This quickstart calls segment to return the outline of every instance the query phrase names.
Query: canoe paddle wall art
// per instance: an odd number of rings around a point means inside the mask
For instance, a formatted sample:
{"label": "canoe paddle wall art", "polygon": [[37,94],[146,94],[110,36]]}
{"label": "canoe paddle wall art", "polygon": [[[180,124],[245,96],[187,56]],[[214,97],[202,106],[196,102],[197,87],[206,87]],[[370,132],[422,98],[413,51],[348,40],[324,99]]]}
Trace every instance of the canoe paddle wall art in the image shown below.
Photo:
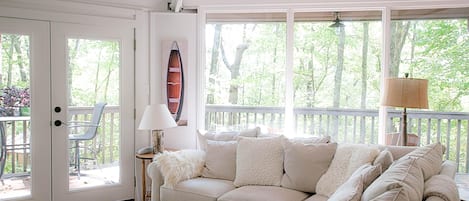
{"label": "canoe paddle wall art", "polygon": [[175,120],[179,126],[187,126],[187,109],[184,98],[186,97],[186,85],[184,72],[185,74],[187,72],[185,64],[187,63],[187,59],[186,55],[187,49],[187,40],[174,40],[170,41],[163,41],[162,44],[163,80],[163,86],[167,88],[164,91],[163,97],[165,100],[169,110]]}

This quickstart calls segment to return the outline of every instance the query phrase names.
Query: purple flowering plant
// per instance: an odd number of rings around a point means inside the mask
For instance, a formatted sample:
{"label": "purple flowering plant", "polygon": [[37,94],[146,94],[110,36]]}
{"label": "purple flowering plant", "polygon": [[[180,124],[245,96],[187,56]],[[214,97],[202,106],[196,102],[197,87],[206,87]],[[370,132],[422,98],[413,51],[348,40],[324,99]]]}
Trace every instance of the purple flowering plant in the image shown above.
{"label": "purple flowering plant", "polygon": [[0,96],[1,100],[1,105],[4,107],[30,107],[30,93],[29,88],[19,88],[15,86],[11,86],[13,87],[5,87],[3,90],[3,94]]}

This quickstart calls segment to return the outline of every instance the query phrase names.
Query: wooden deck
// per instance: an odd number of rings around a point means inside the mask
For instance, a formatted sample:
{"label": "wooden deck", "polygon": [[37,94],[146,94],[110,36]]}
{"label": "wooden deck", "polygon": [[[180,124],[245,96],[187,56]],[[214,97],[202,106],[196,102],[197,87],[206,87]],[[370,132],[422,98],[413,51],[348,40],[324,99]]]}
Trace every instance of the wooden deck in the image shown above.
{"label": "wooden deck", "polygon": [[[80,179],[79,180],[75,173],[71,173],[69,179],[69,184],[70,190],[75,190],[83,188],[87,188],[104,185],[114,184],[119,182],[119,166],[112,166],[114,167],[109,167],[91,170],[82,170]],[[22,174],[24,175],[12,176],[6,176],[0,180],[0,198],[8,198],[21,197],[30,195],[31,189],[31,178],[29,174]]]}

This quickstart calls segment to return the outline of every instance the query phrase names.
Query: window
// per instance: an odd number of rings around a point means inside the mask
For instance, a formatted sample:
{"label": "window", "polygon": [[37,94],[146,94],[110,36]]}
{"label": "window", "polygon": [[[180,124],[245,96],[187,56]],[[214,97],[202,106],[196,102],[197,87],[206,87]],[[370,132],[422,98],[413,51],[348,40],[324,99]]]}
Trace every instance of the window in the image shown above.
{"label": "window", "polygon": [[[380,88],[382,27],[381,22],[381,12],[375,11],[365,12],[343,12],[295,13],[294,36],[294,75],[293,79],[294,87],[295,125],[297,134],[330,135],[335,141],[376,143],[378,134],[378,115]],[[339,19],[335,22],[331,19]],[[369,112],[370,108],[374,112]]]}
{"label": "window", "polygon": [[[404,77],[404,73],[409,73],[410,77],[428,79],[428,97],[429,110],[413,109],[408,109],[408,116],[407,129],[409,133],[416,134],[419,138],[419,143],[424,144],[434,143],[439,141],[447,147],[448,153],[445,158],[459,162],[459,170],[469,171],[467,156],[468,152],[469,116],[469,45],[468,8],[448,9],[397,10],[392,11],[391,67],[389,73],[391,77]],[[389,118],[386,129],[388,133],[398,132],[402,108],[389,109]]]}
{"label": "window", "polygon": [[[267,125],[273,130],[282,129],[284,98],[285,85],[284,76],[285,72],[286,14],[270,13],[264,13],[256,15],[232,14],[230,18],[223,18],[228,14],[212,14],[207,17],[208,21],[206,25],[206,102],[206,128],[212,130],[229,129],[239,130],[257,124]],[[276,108],[272,110],[265,110],[266,107]]]}

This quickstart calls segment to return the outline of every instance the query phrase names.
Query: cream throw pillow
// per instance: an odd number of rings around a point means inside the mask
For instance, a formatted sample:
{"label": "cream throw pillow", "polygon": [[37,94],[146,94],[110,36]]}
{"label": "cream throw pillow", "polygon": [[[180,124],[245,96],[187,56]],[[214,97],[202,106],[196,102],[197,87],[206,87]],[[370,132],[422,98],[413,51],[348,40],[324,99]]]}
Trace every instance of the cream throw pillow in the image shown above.
{"label": "cream throw pillow", "polygon": [[201,176],[205,177],[229,180],[233,181],[235,179],[236,169],[236,157],[237,141],[216,141],[208,140],[207,143],[206,157],[205,162],[205,166]]}
{"label": "cream throw pillow", "polygon": [[405,156],[402,158],[409,157],[413,157],[417,158],[417,163],[420,168],[422,168],[422,169],[425,181],[426,180],[440,172],[442,161],[442,156],[443,152],[442,147],[440,143],[436,143],[428,145],[427,145],[423,147],[420,147],[409,153]]}
{"label": "cream throw pillow", "polygon": [[381,173],[381,165],[374,166],[369,164],[365,164],[356,170],[345,183],[340,186],[329,199],[335,201],[360,201],[363,190],[367,188],[369,184],[371,184]]}
{"label": "cream throw pillow", "polygon": [[402,189],[404,188],[396,188],[388,191],[371,200],[372,201],[411,201],[408,196],[406,192]]}
{"label": "cream throw pillow", "polygon": [[371,147],[366,145],[356,144],[339,144],[334,157],[332,161],[330,166],[325,174],[321,176],[316,186],[316,193],[322,195],[329,197],[336,191],[338,187],[344,183],[352,174],[356,170],[361,166],[368,163],[371,163],[379,153],[379,149],[376,147]]}
{"label": "cream throw pillow", "polygon": [[418,159],[410,157],[402,158],[394,163],[391,167],[373,182],[365,191],[362,196],[361,201],[367,201],[372,200],[380,196],[390,190],[397,188],[403,188],[395,196],[401,198],[397,200],[405,200],[418,201],[422,200],[423,191],[424,185],[424,181],[423,174],[420,168],[417,163]]}
{"label": "cream throw pillow", "polygon": [[181,181],[189,179],[196,177],[201,176],[204,165],[205,152],[197,150],[179,150],[181,151],[169,152],[165,151],[165,152],[155,155],[153,159],[159,169],[161,173],[164,178],[164,186],[172,189],[175,185]]}
{"label": "cream throw pillow", "polygon": [[282,142],[284,149],[284,165],[285,173],[283,176],[281,184],[284,187],[304,192],[315,193],[316,185],[319,179],[327,170],[331,162],[337,147],[337,143],[331,143],[311,144],[295,143],[285,138]]}
{"label": "cream throw pillow", "polygon": [[393,158],[392,153],[388,150],[386,149],[380,152],[380,153],[375,159],[373,163],[373,165],[381,165],[382,169],[382,172],[386,171],[393,162],[394,161]]}
{"label": "cream throw pillow", "polygon": [[281,142],[282,137],[268,138],[253,138],[239,137],[236,158],[236,176],[233,184],[237,187],[247,185],[265,185],[280,186],[283,173],[283,148]]}

